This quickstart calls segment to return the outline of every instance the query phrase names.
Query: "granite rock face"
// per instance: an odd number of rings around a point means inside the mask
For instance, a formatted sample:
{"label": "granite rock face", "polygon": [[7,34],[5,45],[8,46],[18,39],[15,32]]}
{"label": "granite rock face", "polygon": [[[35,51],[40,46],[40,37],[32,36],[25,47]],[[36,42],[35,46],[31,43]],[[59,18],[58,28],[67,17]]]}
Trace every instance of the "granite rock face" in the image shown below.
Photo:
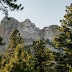
{"label": "granite rock face", "polygon": [[24,40],[25,44],[25,45],[29,45],[33,43],[33,41],[38,39],[39,38],[49,39],[52,43],[52,40],[55,34],[58,34],[58,26],[56,25],[52,25],[48,27],[44,27],[43,29],[38,29],[40,28],[36,27],[37,26],[28,19],[25,19],[24,22],[20,22],[15,19],[10,17],[11,18],[6,18],[5,16],[1,22],[0,27],[0,35],[3,39],[3,41],[7,44],[3,46],[0,46],[0,51],[3,51],[4,52],[6,47],[8,46],[9,41],[9,37],[11,33],[13,30],[13,29],[17,28],[19,31]]}

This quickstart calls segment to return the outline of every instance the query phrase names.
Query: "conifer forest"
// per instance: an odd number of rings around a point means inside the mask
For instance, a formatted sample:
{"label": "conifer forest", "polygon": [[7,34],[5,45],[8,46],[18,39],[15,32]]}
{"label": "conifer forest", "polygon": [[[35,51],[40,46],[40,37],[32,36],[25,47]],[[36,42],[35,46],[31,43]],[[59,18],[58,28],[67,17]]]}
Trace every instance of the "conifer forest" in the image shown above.
{"label": "conifer forest", "polygon": [[[24,44],[24,40],[22,36],[20,34],[19,30],[15,28],[11,33],[9,37],[9,43],[6,49],[5,48],[5,53],[1,53],[0,56],[0,72],[72,72],[72,4],[71,2],[70,6],[66,6],[66,14],[64,15],[64,19],[62,20],[60,20],[61,26],[58,27],[59,34],[55,34],[54,38],[53,39],[53,43],[49,42],[49,39],[46,40],[43,38],[38,39],[33,41],[32,45],[27,46]],[[11,11],[18,10],[22,10],[24,7],[23,8],[22,4],[16,4],[16,1],[18,0],[0,0],[1,7],[0,5],[0,11],[2,11],[8,19],[8,10],[10,9]],[[63,53],[55,52],[51,51],[49,47],[47,49],[46,46],[47,43],[51,44],[54,47],[58,49],[59,48],[63,48],[61,49],[65,52]],[[5,42],[3,42],[3,39],[0,35],[0,46],[6,45],[5,44]]]}

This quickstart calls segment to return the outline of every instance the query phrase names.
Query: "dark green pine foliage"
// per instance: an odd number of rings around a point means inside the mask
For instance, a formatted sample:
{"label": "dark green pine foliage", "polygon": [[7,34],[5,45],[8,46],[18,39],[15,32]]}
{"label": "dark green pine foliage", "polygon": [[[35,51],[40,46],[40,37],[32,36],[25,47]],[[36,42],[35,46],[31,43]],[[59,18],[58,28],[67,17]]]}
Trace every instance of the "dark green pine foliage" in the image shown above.
{"label": "dark green pine foliage", "polygon": [[2,53],[0,56],[0,72],[2,72],[3,68],[4,68],[6,63],[7,63],[6,58],[6,56]]}
{"label": "dark green pine foliage", "polygon": [[16,29],[14,29],[10,36],[10,39],[9,44],[6,50],[6,56],[12,57],[13,55],[14,57],[14,52],[17,45],[20,44],[24,43],[24,41],[22,37],[20,35],[19,31]]}
{"label": "dark green pine foliage", "polygon": [[64,49],[66,56],[65,55],[65,60],[64,60],[67,64],[67,68],[68,66],[70,71],[71,70],[72,64],[72,2],[70,6],[66,6],[66,10],[67,14],[66,13],[63,20],[60,20],[61,24],[61,27],[59,27],[59,32],[60,34],[59,35],[55,35],[54,39],[53,40],[54,44],[57,44],[54,46],[58,47],[62,47]]}
{"label": "dark green pine foliage", "polygon": [[65,61],[66,57],[67,56],[57,52],[53,52],[55,63],[56,61],[55,67],[54,65],[55,72],[69,72],[69,67],[65,67],[67,66],[67,61]]}
{"label": "dark green pine foliage", "polygon": [[1,42],[3,41],[3,37],[2,39],[0,35],[0,45],[4,45],[6,43]]}
{"label": "dark green pine foliage", "polygon": [[33,44],[32,48],[34,52],[35,64],[35,70],[38,72],[46,72],[47,70],[47,72],[53,69],[50,68],[53,66],[54,59],[53,55],[48,48],[46,50],[46,44],[44,40],[42,39],[38,39],[38,41],[34,41]]}

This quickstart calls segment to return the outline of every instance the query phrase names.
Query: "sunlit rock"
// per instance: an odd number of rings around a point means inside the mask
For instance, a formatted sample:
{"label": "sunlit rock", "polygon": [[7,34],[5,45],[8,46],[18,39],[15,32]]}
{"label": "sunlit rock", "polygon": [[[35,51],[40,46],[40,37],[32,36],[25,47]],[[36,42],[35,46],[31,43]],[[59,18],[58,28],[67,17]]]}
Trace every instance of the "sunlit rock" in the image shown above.
{"label": "sunlit rock", "polygon": [[[37,27],[36,26],[34,23],[32,23],[30,19],[26,19],[22,22],[20,22],[13,18],[12,17],[8,18],[4,17],[2,21],[1,20],[0,29],[0,35],[3,39],[3,41],[7,44],[3,46],[0,46],[0,51],[3,51],[4,52],[6,47],[8,46],[9,41],[9,37],[12,31],[16,28],[18,29],[20,33],[24,40],[24,44],[27,45],[28,45],[32,44],[34,40],[36,40],[40,38],[49,39],[52,43],[52,40],[55,34],[58,34],[58,26],[56,25],[52,25],[48,27],[44,27],[43,29],[40,29]],[[51,49],[52,49],[52,48],[51,47]]]}

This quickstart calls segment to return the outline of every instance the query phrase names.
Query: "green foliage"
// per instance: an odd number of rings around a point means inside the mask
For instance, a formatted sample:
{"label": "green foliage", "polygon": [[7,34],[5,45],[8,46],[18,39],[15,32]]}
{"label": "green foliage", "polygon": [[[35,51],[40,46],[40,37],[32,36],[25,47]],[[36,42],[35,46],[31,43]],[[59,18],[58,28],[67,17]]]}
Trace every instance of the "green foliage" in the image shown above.
{"label": "green foliage", "polygon": [[[66,68],[68,66],[66,66],[67,64],[72,66],[72,3],[70,6],[66,6],[67,10],[66,9],[67,14],[65,14],[64,18],[66,19],[60,20],[61,24],[61,27],[59,27],[59,32],[60,34],[59,35],[55,35],[55,38],[54,36],[53,41],[55,45],[55,47],[62,47],[63,48],[65,52],[65,56],[63,57],[65,57],[64,62],[65,60],[66,65],[64,64],[63,63],[64,66],[62,67]],[[69,71],[69,68],[68,69]]]}
{"label": "green foliage", "polygon": [[67,56],[60,53],[56,52],[58,53],[54,52],[53,51],[54,58],[56,63],[54,68],[55,70],[55,72],[68,72],[69,68],[66,66],[68,63],[66,60],[67,57],[65,57]]}
{"label": "green foliage", "polygon": [[1,42],[3,41],[3,37],[2,39],[0,35],[0,45],[4,45],[6,43]]}
{"label": "green foliage", "polygon": [[18,44],[15,50],[15,54],[14,52],[15,57],[13,58],[12,56],[9,63],[5,65],[5,66],[2,71],[3,72],[35,72],[33,71],[34,67],[33,69],[34,64],[33,66],[34,62],[34,60],[31,55],[29,55],[27,51],[26,53],[23,46],[19,44],[19,46]]}
{"label": "green foliage", "polygon": [[35,71],[34,68],[34,58],[33,58],[31,53],[30,52],[28,53],[25,49],[25,47],[23,43],[24,43],[24,41],[22,37],[20,35],[19,31],[16,29],[14,29],[10,36],[10,41],[8,47],[7,47],[5,55],[3,54],[0,55],[0,72],[34,72]]}
{"label": "green foliage", "polygon": [[30,50],[30,46],[32,45],[27,45],[24,47],[25,51],[27,51],[29,54]]}
{"label": "green foliage", "polygon": [[[20,35],[19,31],[16,29],[14,29],[10,36],[10,41],[8,47],[7,47],[5,55],[3,54],[0,55],[0,65],[1,69],[0,70],[5,69],[4,68],[7,63],[8,65],[12,57],[14,57],[14,55],[15,49],[18,44],[22,44],[24,41],[22,37]],[[0,72],[1,72],[2,71],[0,71]]]}
{"label": "green foliage", "polygon": [[49,39],[48,39],[46,40],[45,41],[45,42],[55,48],[55,44],[49,41]]}
{"label": "green foliage", "polygon": [[6,66],[4,65],[8,62],[6,62],[6,58],[4,54],[2,53],[0,56],[0,72],[1,72],[1,70]]}
{"label": "green foliage", "polygon": [[24,41],[22,37],[20,35],[19,31],[16,29],[14,29],[10,36],[10,41],[8,46],[6,50],[6,55],[7,57],[11,56],[10,57],[15,55],[13,55],[15,50],[15,49],[18,44],[20,44],[24,43]]}
{"label": "green foliage", "polygon": [[46,43],[48,43],[50,42],[48,38],[46,41],[45,39]]}
{"label": "green foliage", "polygon": [[66,6],[67,10],[67,14],[63,17],[66,19],[61,20],[61,27],[59,27],[59,29],[60,35],[55,35],[55,39],[54,37],[53,41],[56,45],[56,47],[63,47],[65,51],[66,52],[71,54],[72,48],[71,49],[72,43],[72,14],[71,16],[72,12],[72,7],[71,9],[72,5],[70,6]]}
{"label": "green foliage", "polygon": [[1,4],[0,9],[1,10],[6,14],[4,15],[8,16],[8,10],[14,11],[15,10],[22,10],[23,8],[21,4],[18,5],[16,2],[18,1],[16,0],[0,0],[0,6]]}
{"label": "green foliage", "polygon": [[54,60],[53,55],[48,48],[46,50],[46,44],[44,40],[42,39],[37,40],[39,41],[34,41],[33,44],[32,48],[34,51],[35,65],[35,70],[41,72],[45,72],[50,70],[53,64]]}
{"label": "green foliage", "polygon": [[[66,19],[60,20],[60,21],[62,25],[61,26],[60,28],[59,26],[59,30],[60,34],[59,35],[55,35],[55,37],[53,39],[54,44],[51,42],[49,42],[49,39],[45,40],[43,39],[39,39],[36,41],[34,41],[32,46],[31,47],[33,52],[33,56],[30,50],[30,46],[24,46],[23,42],[24,44],[24,41],[22,37],[21,38],[19,31],[16,29],[14,29],[10,36],[10,41],[8,47],[7,47],[5,55],[3,54],[0,55],[0,72],[72,72],[72,3],[71,6],[67,6],[66,9],[67,7],[67,14],[63,17]],[[54,47],[63,48],[65,52],[65,54],[64,54],[53,52],[50,51],[49,48],[46,48],[46,43],[47,43],[53,46]],[[0,37],[1,43],[2,45],[2,40]]]}

